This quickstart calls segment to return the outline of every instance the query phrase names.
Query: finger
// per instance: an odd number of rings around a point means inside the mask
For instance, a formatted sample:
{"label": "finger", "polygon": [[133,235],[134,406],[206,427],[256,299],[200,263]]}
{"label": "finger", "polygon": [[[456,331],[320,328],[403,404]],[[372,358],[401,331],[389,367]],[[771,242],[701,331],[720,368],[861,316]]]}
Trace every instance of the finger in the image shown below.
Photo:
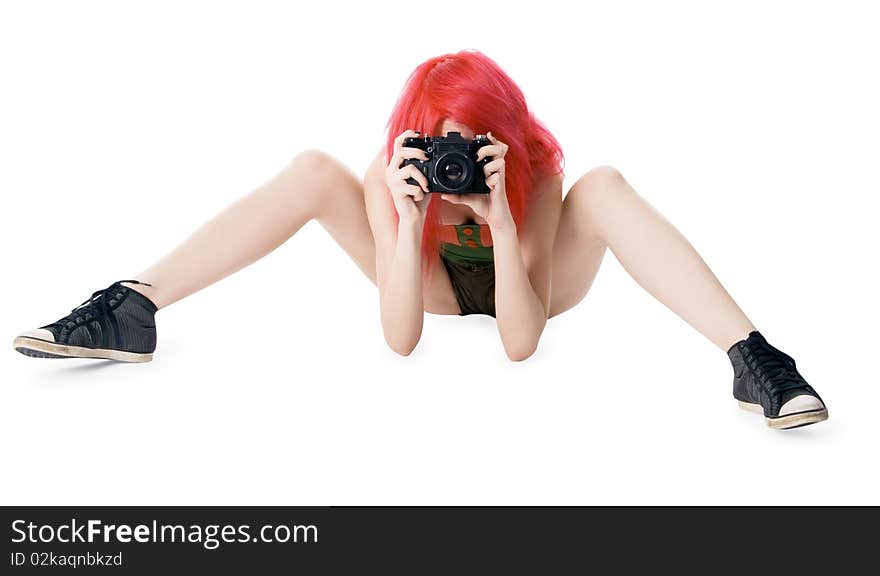
{"label": "finger", "polygon": [[405,138],[417,135],[419,133],[413,130],[408,129],[398,135],[394,140],[394,148],[399,149],[402,145]]}
{"label": "finger", "polygon": [[420,187],[416,185],[405,184],[396,188],[395,189],[395,193],[400,199],[407,196],[412,197],[415,201],[417,198],[422,198],[426,195]]}
{"label": "finger", "polygon": [[500,173],[497,172],[486,178],[486,183],[491,189],[495,189],[500,182]]}
{"label": "finger", "polygon": [[508,146],[493,135],[492,134],[490,130],[487,134],[487,138],[491,141],[493,145],[498,145],[502,147],[502,148],[506,150]]}
{"label": "finger", "polygon": [[398,152],[401,158],[406,159],[413,159],[428,160],[427,154],[424,150],[420,148],[410,147],[401,147]]}
{"label": "finger", "polygon": [[[413,165],[408,165],[405,167],[408,176],[414,178],[418,183],[418,184],[425,193],[429,193],[429,186],[428,181],[426,177],[418,168]],[[406,177],[405,175],[404,179],[405,181]]]}
{"label": "finger", "polygon": [[468,193],[466,194],[441,194],[441,198],[446,200],[454,204],[466,205],[473,208],[484,200],[484,194],[479,194]]}
{"label": "finger", "polygon": [[503,158],[498,158],[486,164],[483,168],[485,177],[488,177],[492,174],[496,172],[502,172],[505,165],[505,162]]}
{"label": "finger", "polygon": [[502,157],[505,155],[509,148],[507,144],[497,139],[490,131],[487,133],[487,137],[493,145],[499,146],[501,152],[500,156]]}
{"label": "finger", "polygon": [[503,157],[503,149],[498,145],[487,145],[479,148],[476,155],[477,161],[481,161],[484,157],[489,156],[494,158],[498,158]]}
{"label": "finger", "polygon": [[413,165],[409,164],[398,170],[397,175],[401,180],[405,181],[409,177],[414,178],[425,192],[428,192],[428,181],[424,174]]}
{"label": "finger", "polygon": [[402,144],[405,138],[412,136],[418,135],[420,133],[411,129],[403,132],[396,137],[394,141],[394,150],[396,151],[402,147]]}
{"label": "finger", "polygon": [[441,199],[442,199],[454,204],[466,204],[468,203],[461,198],[462,195],[456,194],[447,194],[443,193],[445,194],[441,194]]}
{"label": "finger", "polygon": [[423,161],[428,161],[428,156],[421,148],[406,147],[402,147],[397,149],[388,164],[395,169],[400,169],[405,159],[415,159]]}

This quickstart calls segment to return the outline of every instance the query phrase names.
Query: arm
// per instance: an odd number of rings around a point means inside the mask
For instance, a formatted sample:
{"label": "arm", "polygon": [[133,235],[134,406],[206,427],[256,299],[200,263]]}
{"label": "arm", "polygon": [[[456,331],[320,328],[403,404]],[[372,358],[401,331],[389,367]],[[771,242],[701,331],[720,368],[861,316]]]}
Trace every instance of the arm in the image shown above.
{"label": "arm", "polygon": [[525,360],[535,351],[549,313],[553,246],[561,210],[561,174],[547,176],[534,183],[534,199],[528,213],[520,236],[510,211],[505,186],[505,157],[508,146],[493,136],[490,130],[486,135],[492,144],[483,146],[477,151],[477,160],[487,157],[494,158],[484,166],[485,181],[490,190],[489,194],[442,194],[441,198],[453,203],[468,205],[489,224],[493,239],[495,267],[495,304],[497,324],[504,348],[509,358],[514,361]]}
{"label": "arm", "polygon": [[519,235],[512,219],[490,226],[493,239],[496,275],[495,298],[497,326],[507,355],[513,361],[523,360],[529,357],[536,349],[549,313],[552,266],[552,250],[561,209],[562,184],[561,175],[552,175],[536,183],[536,197],[529,211],[523,233]]}
{"label": "arm", "polygon": [[399,216],[399,222],[395,223],[395,206],[386,183],[386,168],[384,164],[384,150],[380,152],[368,170],[364,182],[365,200],[368,218],[375,239],[377,283],[380,295],[380,316],[385,340],[394,351],[402,355],[410,354],[420,339],[423,323],[423,310],[421,268],[421,240],[424,221],[424,212],[415,211],[405,212]]}

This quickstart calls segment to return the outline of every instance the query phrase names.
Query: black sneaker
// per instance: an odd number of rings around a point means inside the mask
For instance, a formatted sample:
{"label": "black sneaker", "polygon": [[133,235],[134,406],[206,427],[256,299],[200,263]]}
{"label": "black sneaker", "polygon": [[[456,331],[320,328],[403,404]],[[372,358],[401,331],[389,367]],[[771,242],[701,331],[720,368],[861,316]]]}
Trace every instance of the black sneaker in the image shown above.
{"label": "black sneaker", "polygon": [[51,324],[20,334],[14,341],[14,349],[28,356],[44,358],[89,358],[108,359],[126,362],[146,362],[151,360],[156,344],[155,314],[158,309],[153,302],[138,292],[122,285],[122,282],[149,285],[135,280],[123,280],[95,293],[67,316]]}
{"label": "black sneaker", "polygon": [[769,427],[776,429],[794,428],[822,421],[828,419],[828,412],[820,397],[798,372],[792,358],[769,344],[759,332],[753,330],[747,338],[734,344],[728,351],[734,370],[733,394],[743,409],[763,413]]}

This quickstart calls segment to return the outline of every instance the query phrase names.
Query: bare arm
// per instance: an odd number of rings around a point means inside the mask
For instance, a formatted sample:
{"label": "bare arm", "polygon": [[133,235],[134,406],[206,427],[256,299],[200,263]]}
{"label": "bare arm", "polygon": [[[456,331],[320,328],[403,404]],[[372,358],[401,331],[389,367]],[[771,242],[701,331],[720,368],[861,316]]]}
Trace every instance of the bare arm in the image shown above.
{"label": "bare arm", "polygon": [[[428,198],[420,198],[424,208],[410,197],[394,200],[387,184],[388,167],[384,165],[384,150],[379,153],[367,172],[364,185],[367,214],[375,240],[377,283],[380,295],[380,314],[385,340],[392,349],[402,355],[410,354],[419,341],[422,331],[424,311],[422,293],[421,258],[421,241]],[[395,209],[398,202],[410,202],[413,209]],[[395,211],[400,220],[395,224]]]}
{"label": "bare arm", "polygon": [[510,211],[505,184],[505,156],[509,147],[489,132],[485,135],[492,144],[480,147],[477,153],[477,161],[491,156],[492,160],[483,166],[485,181],[490,190],[488,194],[442,194],[441,198],[453,203],[468,205],[488,223],[493,237],[495,276],[495,308],[497,324],[505,351],[511,360],[518,361],[529,357],[536,349],[549,313],[553,246],[561,210],[561,175],[545,176],[534,183],[534,199],[519,232]]}
{"label": "bare arm", "polygon": [[537,183],[536,198],[530,209],[523,233],[519,234],[512,220],[492,227],[496,276],[495,299],[497,325],[502,342],[509,359],[516,361],[528,358],[536,349],[549,313],[552,266],[552,249],[561,208],[562,183],[560,175],[553,175]]}

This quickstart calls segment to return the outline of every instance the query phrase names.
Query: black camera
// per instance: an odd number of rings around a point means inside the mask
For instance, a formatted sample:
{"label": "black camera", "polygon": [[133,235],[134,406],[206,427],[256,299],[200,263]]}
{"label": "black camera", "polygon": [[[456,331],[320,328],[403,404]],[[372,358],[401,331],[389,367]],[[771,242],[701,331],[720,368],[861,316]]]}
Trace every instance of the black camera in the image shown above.
{"label": "black camera", "polygon": [[[464,139],[459,132],[448,132],[447,136],[415,138],[411,137],[405,139],[402,146],[422,149],[427,154],[428,160],[405,159],[400,167],[415,165],[427,178],[429,192],[457,194],[476,193],[489,193],[491,189],[486,185],[483,167],[493,159],[487,156],[478,162],[477,151],[482,147],[492,143],[485,135],[478,135],[471,141]],[[415,178],[407,178],[406,182],[413,185],[419,185]]]}

